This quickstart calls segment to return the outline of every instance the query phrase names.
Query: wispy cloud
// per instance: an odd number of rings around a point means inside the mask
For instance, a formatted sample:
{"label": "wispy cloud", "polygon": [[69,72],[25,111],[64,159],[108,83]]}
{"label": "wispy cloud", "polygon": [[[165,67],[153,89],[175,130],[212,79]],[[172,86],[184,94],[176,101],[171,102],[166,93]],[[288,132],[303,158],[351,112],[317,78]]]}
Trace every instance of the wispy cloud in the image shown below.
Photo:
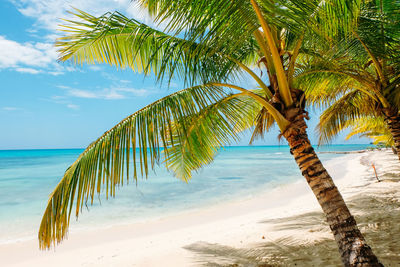
{"label": "wispy cloud", "polygon": [[131,96],[136,96],[143,97],[155,93],[155,90],[138,89],[134,88],[128,88],[124,87],[120,88],[112,87],[114,88],[109,88],[101,90],[93,91],[78,89],[72,89],[72,88],[67,90],[67,94],[72,97],[82,98],[95,99],[114,100],[127,98]]}
{"label": "wispy cloud", "polygon": [[98,71],[102,70],[102,67],[98,65],[89,65],[89,67],[88,68],[93,71]]}
{"label": "wispy cloud", "polygon": [[126,84],[131,83],[131,81],[129,80],[121,80],[118,82]]}
{"label": "wispy cloud", "polygon": [[21,109],[16,107],[11,107],[7,106],[6,107],[2,107],[2,110],[7,111],[16,111]]}
{"label": "wispy cloud", "polygon": [[27,73],[34,74],[38,74],[42,72],[43,71],[31,68],[24,68],[18,67],[20,68],[16,68],[14,69],[18,72]]}
{"label": "wispy cloud", "polygon": [[131,97],[145,97],[159,92],[159,90],[155,90],[152,88],[147,89],[145,88],[138,88],[119,86],[111,86],[108,88],[97,90],[92,90],[76,88],[63,85],[58,85],[57,87],[65,92],[65,95],[61,95],[53,96],[52,99],[56,101],[63,100],[70,98],[100,99],[107,100],[112,100],[125,99]]}
{"label": "wispy cloud", "polygon": [[151,89],[147,89],[141,88],[142,89],[128,88],[113,88],[113,90],[121,92],[126,92],[131,94],[135,96],[148,96],[148,95],[156,93],[157,91]]}
{"label": "wispy cloud", "polygon": [[67,106],[69,109],[78,110],[79,110],[80,107],[78,105],[72,104],[67,104]]}
{"label": "wispy cloud", "polygon": [[77,89],[72,89],[67,91],[70,96],[81,98],[98,98],[98,95],[93,92]]}
{"label": "wispy cloud", "polygon": [[69,109],[75,110],[79,110],[80,108],[80,106],[73,103],[72,102],[68,97],[59,95],[55,95],[48,98],[43,98],[39,99],[42,100],[62,105]]}

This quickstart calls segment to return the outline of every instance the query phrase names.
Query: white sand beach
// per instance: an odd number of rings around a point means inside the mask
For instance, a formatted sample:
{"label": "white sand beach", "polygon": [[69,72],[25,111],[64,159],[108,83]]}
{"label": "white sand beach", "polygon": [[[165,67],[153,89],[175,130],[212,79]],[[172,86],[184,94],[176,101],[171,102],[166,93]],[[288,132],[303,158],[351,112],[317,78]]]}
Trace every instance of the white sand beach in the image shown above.
{"label": "white sand beach", "polygon": [[[304,179],[299,182],[286,185],[253,197],[232,202],[191,211],[160,219],[128,225],[113,226],[109,228],[70,232],[68,239],[49,251],[39,251],[37,239],[0,245],[1,266],[196,266],[204,264],[208,266],[250,266],[265,263],[289,265],[295,261],[299,267],[310,259],[317,263],[327,261],[325,267],[341,261],[334,245],[319,248],[330,248],[324,253],[310,255],[307,246],[321,242],[333,242],[329,228],[325,223],[319,205]],[[370,245],[382,261],[389,266],[400,260],[399,245],[393,236],[381,234],[378,242],[374,240],[374,235],[367,234],[372,231],[379,236],[381,224],[387,223],[392,227],[399,216],[400,190],[400,164],[396,156],[389,150],[382,150],[344,155],[325,164],[356,218]],[[375,213],[380,210],[391,215],[381,220]],[[375,164],[381,182],[377,182],[371,164]],[[375,202],[382,198],[386,201],[380,209]],[[290,250],[294,247],[301,247],[305,250]],[[360,196],[365,198],[362,202]]]}

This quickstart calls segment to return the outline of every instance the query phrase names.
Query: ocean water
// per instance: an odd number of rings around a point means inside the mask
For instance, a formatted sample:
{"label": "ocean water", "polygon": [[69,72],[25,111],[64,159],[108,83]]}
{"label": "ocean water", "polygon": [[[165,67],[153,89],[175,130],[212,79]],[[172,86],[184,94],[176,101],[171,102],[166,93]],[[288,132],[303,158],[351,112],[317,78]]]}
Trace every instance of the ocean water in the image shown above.
{"label": "ocean water", "polygon": [[[116,193],[116,198],[111,198],[107,201],[104,194],[100,194],[100,200],[95,199],[94,204],[83,210],[77,222],[71,217],[71,231],[92,227],[104,227],[116,224],[121,224],[157,218],[188,210],[216,204],[240,198],[247,198],[253,195],[302,178],[293,158],[290,154],[288,146],[247,146],[245,147],[228,147],[220,151],[214,162],[193,175],[191,181],[187,183],[175,178],[162,167],[157,167],[154,173],[150,173],[147,179],[138,179],[138,185],[132,180],[128,186],[124,185]],[[78,156],[84,150],[80,149],[56,149],[52,150],[0,150],[0,243],[12,242],[23,239],[36,238],[42,214],[46,206],[49,195],[58,183],[66,169]],[[316,151],[350,151],[364,149],[370,145],[334,145],[320,148]],[[337,154],[322,153],[318,156],[324,161],[341,156]]]}

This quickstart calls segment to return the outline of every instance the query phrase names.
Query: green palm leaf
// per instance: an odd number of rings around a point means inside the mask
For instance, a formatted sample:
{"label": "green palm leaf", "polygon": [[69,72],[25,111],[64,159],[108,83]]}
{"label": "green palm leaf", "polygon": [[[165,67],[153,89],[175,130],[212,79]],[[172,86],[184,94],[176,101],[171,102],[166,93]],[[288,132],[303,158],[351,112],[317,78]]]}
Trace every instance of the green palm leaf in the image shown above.
{"label": "green palm leaf", "polygon": [[238,141],[240,137],[239,133],[253,126],[255,116],[260,109],[261,105],[248,96],[241,94],[235,94],[227,97],[220,101],[209,106],[193,116],[187,118],[188,122],[188,129],[186,139],[175,138],[173,146],[169,146],[166,150],[167,157],[166,162],[167,168],[173,171],[177,176],[182,178],[186,181],[190,178],[191,172],[200,168],[212,162],[219,149],[223,146],[229,144],[233,141]]}
{"label": "green palm leaf", "polygon": [[323,144],[328,143],[341,131],[346,128],[349,122],[357,119],[363,116],[370,115],[381,115],[379,113],[370,107],[377,104],[369,98],[368,95],[364,94],[359,91],[355,90],[347,93],[343,95],[336,101],[324,111],[320,117],[320,121],[317,127],[319,134],[319,144]]}
{"label": "green palm leaf", "polygon": [[[127,117],[92,143],[66,171],[63,177],[51,195],[39,231],[40,248],[50,247],[51,243],[60,242],[66,235],[72,210],[75,202],[75,215],[79,216],[79,211],[88,200],[93,204],[94,194],[100,194],[102,187],[107,197],[115,195],[115,190],[118,185],[123,185],[124,179],[129,180],[131,154],[133,165],[133,177],[137,181],[137,175],[147,176],[149,170],[159,161],[162,154],[162,147],[168,148],[164,154],[168,166],[175,164],[178,168],[169,168],[175,171],[182,167],[174,160],[172,152],[188,140],[190,144],[195,136],[192,129],[189,118],[194,118],[206,110],[213,110],[209,107],[218,107],[219,112],[225,115],[217,117],[219,124],[228,116],[233,116],[243,104],[239,103],[220,87],[204,85],[189,88],[163,98]],[[216,130],[215,134],[219,142],[228,140],[228,135],[225,131],[234,135],[236,128],[226,123],[224,128]],[[185,166],[185,180],[190,175],[190,171],[201,166],[196,163]],[[216,117],[217,112],[211,112],[209,115],[203,117],[210,121]],[[202,154],[192,160],[202,162]],[[188,154],[195,147],[186,147]],[[211,142],[212,146],[216,146],[217,142]],[[190,158],[187,158],[184,163],[190,162]],[[223,104],[214,104],[222,101]],[[177,175],[183,174],[177,171]],[[207,133],[211,133],[208,128]]]}
{"label": "green palm leaf", "polygon": [[[63,30],[67,35],[58,39],[56,45],[59,49],[61,61],[71,60],[75,64],[89,63],[87,64],[105,63],[122,68],[130,68],[135,71],[147,74],[153,72],[160,81],[166,76],[170,81],[173,77],[180,78],[191,84],[211,80],[225,80],[232,71],[239,67],[226,56],[231,43],[226,41],[222,46],[201,44],[192,40],[188,40],[159,31],[133,19],[129,19],[118,12],[112,13],[107,13],[100,17],[96,17],[77,9],[73,14],[77,20],[66,20],[67,24],[63,26]],[[254,49],[255,43],[251,40],[245,39],[240,48],[235,47],[235,59],[240,60],[254,60],[255,56]]]}
{"label": "green palm leaf", "polygon": [[275,121],[272,115],[263,107],[258,113],[255,119],[255,126],[249,143],[252,144],[255,140],[264,138],[264,134],[270,130],[273,126]]}
{"label": "green palm leaf", "polygon": [[344,127],[351,129],[350,133],[346,136],[346,140],[356,135],[363,137],[367,137],[373,139],[373,143],[376,145],[381,144],[385,145],[386,147],[390,147],[394,146],[394,142],[393,137],[389,129],[382,116],[364,116],[353,120],[349,120]]}

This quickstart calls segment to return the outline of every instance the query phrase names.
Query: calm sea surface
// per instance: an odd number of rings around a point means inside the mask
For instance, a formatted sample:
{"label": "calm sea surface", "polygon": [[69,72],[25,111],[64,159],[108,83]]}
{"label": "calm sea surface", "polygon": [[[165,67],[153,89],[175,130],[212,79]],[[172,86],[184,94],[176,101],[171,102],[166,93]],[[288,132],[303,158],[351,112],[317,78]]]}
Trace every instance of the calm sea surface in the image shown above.
{"label": "calm sea surface", "polygon": [[[221,151],[213,163],[196,173],[188,184],[175,178],[162,167],[158,168],[145,179],[139,179],[137,187],[133,181],[127,186],[121,187],[116,193],[116,198],[107,200],[104,195],[100,195],[100,200],[95,201],[94,205],[83,211],[77,223],[73,218],[72,230],[96,226],[101,227],[116,224],[126,223],[160,217],[173,213],[219,203],[241,197],[245,198],[280,185],[302,179],[300,172],[286,146],[255,146],[253,147],[229,147]],[[18,239],[32,238],[36,235],[48,197],[61,178],[66,169],[78,156],[84,150],[80,149],[58,149],[56,150],[0,150],[0,243],[9,242]],[[370,145],[334,145],[320,149],[318,151],[349,151],[365,149]],[[319,155],[323,162],[341,155],[324,153]]]}

